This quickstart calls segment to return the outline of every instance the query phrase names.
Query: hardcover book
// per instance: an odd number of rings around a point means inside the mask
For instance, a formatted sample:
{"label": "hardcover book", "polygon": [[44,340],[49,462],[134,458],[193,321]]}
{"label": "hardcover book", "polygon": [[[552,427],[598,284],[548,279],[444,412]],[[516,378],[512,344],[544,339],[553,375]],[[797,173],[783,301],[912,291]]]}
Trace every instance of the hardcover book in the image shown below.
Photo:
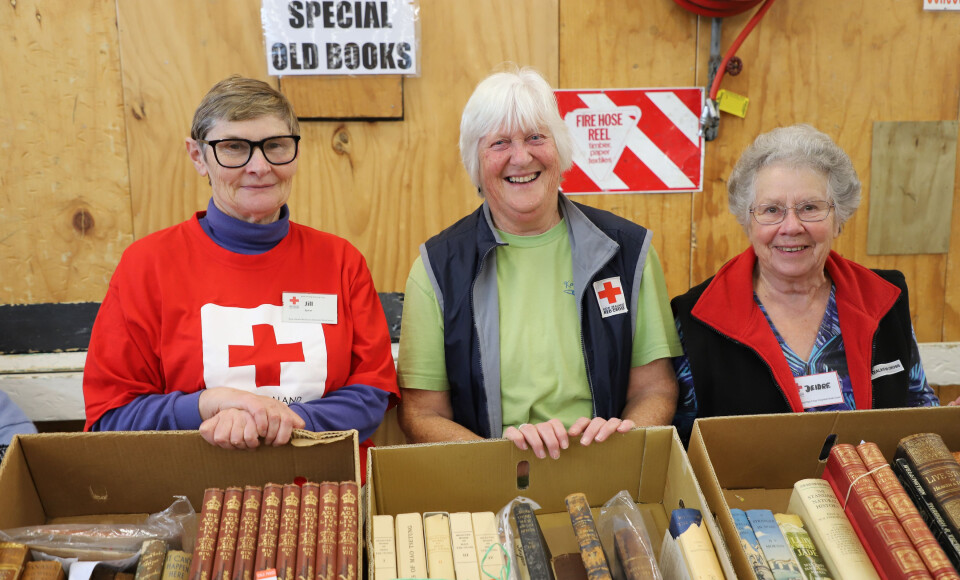
{"label": "hardcover book", "polygon": [[[184,551],[176,550],[168,550],[165,557],[161,576],[161,580],[186,580],[189,573],[191,558],[191,554]],[[121,580],[118,575],[117,580]]]}
{"label": "hardcover book", "polygon": [[475,512],[471,514],[481,578],[485,580],[490,577],[500,578],[504,564],[503,553],[499,545],[500,540],[495,515],[491,512]]}
{"label": "hardcover book", "polygon": [[243,490],[239,487],[227,487],[224,494],[223,505],[212,570],[212,580],[232,580],[232,571],[237,539],[242,501]]}
{"label": "hardcover book", "polygon": [[395,526],[397,550],[397,570],[399,578],[424,578],[428,577],[424,539],[423,521],[420,513],[405,513],[396,515]]}
{"label": "hardcover book", "polygon": [[736,508],[731,508],[730,511],[740,539],[740,543],[749,563],[757,576],[759,580],[775,580],[773,573],[766,559],[763,554],[760,544],[744,510]]}
{"label": "hardcover book", "polygon": [[456,580],[480,580],[480,574],[475,540],[470,512],[457,512],[449,514],[451,542]]}
{"label": "hardcover book", "polygon": [[948,558],[955,568],[960,568],[960,539],[954,535],[940,511],[924,488],[915,472],[906,459],[900,458],[895,460],[893,464],[895,473],[921,515]]}
{"label": "hardcover book", "polygon": [[55,560],[39,561],[27,562],[22,573],[21,580],[64,580],[65,576],[63,568],[60,562]]}
{"label": "hardcover book", "polygon": [[901,439],[897,447],[894,458],[907,460],[933,502],[939,509],[941,514],[955,536],[960,536],[960,465],[954,458],[939,435],[935,433],[919,433]]}
{"label": "hardcover book", "polygon": [[776,580],[804,580],[802,573],[790,547],[782,533],[771,510],[754,509],[745,511],[747,518],[758,540],[764,556]]}
{"label": "hardcover book", "polygon": [[257,545],[257,535],[259,527],[259,519],[261,508],[262,488],[258,486],[245,486],[242,498],[242,503],[233,568],[232,580],[253,580],[253,575]]}
{"label": "hardcover book", "polygon": [[556,580],[587,580],[587,574],[580,552],[576,553],[567,553],[554,556],[551,560],[551,566]]}
{"label": "hardcover book", "polygon": [[397,559],[394,520],[393,515],[375,515],[371,517],[372,572],[373,580],[392,580],[397,578]]}
{"label": "hardcover book", "polygon": [[423,523],[427,563],[428,578],[448,579],[455,578],[452,549],[452,541],[450,535],[448,514],[443,512],[423,513]]}
{"label": "hardcover book", "polygon": [[318,515],[316,580],[335,580],[338,545],[337,535],[338,531],[339,503],[339,483],[326,481],[320,484],[319,493],[320,501]]}
{"label": "hardcover book", "polygon": [[314,482],[305,482],[301,490],[301,505],[298,528],[298,543],[296,553],[295,580],[315,580],[315,573],[319,503],[319,484]]}
{"label": "hardcover book", "polygon": [[198,521],[197,528],[196,544],[192,557],[188,580],[211,580],[211,574],[224,494],[224,490],[217,488],[209,488],[204,491],[201,510]]}
{"label": "hardcover book", "polygon": [[278,580],[296,580],[295,574],[296,554],[298,538],[301,488],[295,484],[283,484],[282,490],[279,528],[276,553],[276,562],[275,566]]}
{"label": "hardcover book", "polygon": [[[602,580],[610,577],[610,570],[590,508],[586,495],[582,493],[573,493],[565,497],[566,507],[570,517],[587,574],[589,580]],[[549,552],[546,560],[549,562]],[[526,556],[526,546],[524,552]]]}
{"label": "hardcover book", "polygon": [[358,565],[359,553],[358,544],[359,490],[357,482],[351,481],[344,481],[339,484],[340,502],[340,509],[338,529],[337,580],[358,580]]}
{"label": "hardcover book", "polygon": [[614,550],[615,556],[619,561],[622,570],[627,580],[654,580],[660,578],[655,559],[650,552],[647,545],[641,538],[638,531],[618,517],[613,522]]}
{"label": "hardcover book", "polygon": [[142,545],[139,558],[134,577],[137,580],[160,580],[167,550],[167,546],[165,542],[161,540],[145,540]]}
{"label": "hardcover book", "polygon": [[804,528],[801,518],[794,514],[787,514],[777,513],[773,515],[795,557],[806,580],[832,580],[828,569],[809,535]]}
{"label": "hardcover book", "polygon": [[254,572],[275,568],[281,506],[282,500],[282,486],[274,483],[268,483],[263,486],[258,534],[256,557],[254,565]]}

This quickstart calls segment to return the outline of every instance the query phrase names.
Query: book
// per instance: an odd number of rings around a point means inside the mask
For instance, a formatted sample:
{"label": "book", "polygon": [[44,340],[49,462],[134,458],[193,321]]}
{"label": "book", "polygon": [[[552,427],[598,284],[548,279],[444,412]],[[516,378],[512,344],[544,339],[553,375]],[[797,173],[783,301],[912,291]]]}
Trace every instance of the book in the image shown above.
{"label": "book", "polygon": [[295,580],[315,580],[315,572],[319,507],[319,484],[314,482],[305,482],[301,489],[301,503],[298,528],[298,542],[296,551]]}
{"label": "book", "polygon": [[740,539],[740,543],[750,565],[759,580],[775,580],[773,573],[766,559],[763,554],[761,546],[744,510],[736,508],[731,508],[730,511]]}
{"label": "book", "polygon": [[895,473],[921,515],[948,558],[955,568],[960,568],[960,539],[953,534],[939,510],[925,490],[917,475],[906,459],[900,458],[894,460],[893,464]]}
{"label": "book", "polygon": [[904,459],[908,461],[930,498],[937,507],[954,536],[960,536],[960,465],[952,455],[939,435],[935,433],[920,433],[905,437],[899,441],[893,459]]}
{"label": "book", "polygon": [[282,499],[282,486],[274,483],[268,483],[263,486],[257,541],[257,550],[254,565],[254,574],[258,571],[275,568],[277,543],[278,542],[280,514]]}
{"label": "book", "polygon": [[771,510],[755,509],[744,512],[757,538],[764,556],[776,580],[804,580],[800,567],[779,527]]}
{"label": "book", "polygon": [[500,542],[495,513],[489,512],[475,512],[471,514],[481,579],[484,580],[491,577],[496,578],[501,577],[504,564],[503,551],[500,546]]}
{"label": "book", "polygon": [[619,560],[620,565],[626,580],[653,580],[660,577],[656,562],[644,540],[641,539],[639,532],[621,518],[615,518],[613,522],[613,532],[615,557]]}
{"label": "book", "polygon": [[207,488],[204,492],[201,510],[198,521],[195,547],[191,560],[191,565],[188,575],[188,580],[211,580],[211,574],[224,494],[224,490],[217,488]]}
{"label": "book", "polygon": [[420,513],[403,513],[395,516],[395,529],[397,560],[397,572],[399,578],[428,578],[424,540],[423,519]]}
{"label": "book", "polygon": [[46,561],[37,561],[27,562],[20,577],[20,580],[64,580],[65,574],[62,566],[60,562],[56,560],[50,560]]}
{"label": "book", "polygon": [[874,481],[869,475],[853,444],[836,444],[830,449],[823,477],[831,486],[874,566],[882,578],[899,580],[932,578],[925,565]]}
{"label": "book", "polygon": [[261,508],[262,490],[261,486],[245,486],[242,498],[242,504],[238,529],[235,555],[233,565],[232,580],[253,580],[253,575],[257,546],[257,537],[259,526],[259,519]]}
{"label": "book", "polygon": [[789,502],[788,511],[801,517],[805,528],[813,540],[833,578],[854,578],[865,580],[878,580],[879,577],[847,518],[829,483],[822,479],[810,478],[801,480],[795,483]]}
{"label": "book", "polygon": [[359,488],[356,481],[344,481],[339,483],[340,509],[338,523],[338,547],[337,551],[336,578],[340,580],[357,580],[359,554],[358,539],[359,505]]}
{"label": "book", "polygon": [[212,580],[232,580],[232,571],[238,533],[243,491],[241,487],[226,487],[224,494],[223,504],[215,551],[211,576]]}
{"label": "book", "polygon": [[163,540],[147,540],[142,543],[139,558],[134,576],[135,580],[160,580],[167,550],[167,545]]}
{"label": "book", "polygon": [[551,558],[551,566],[556,580],[587,580],[588,576],[580,553],[568,553],[560,554]]}
{"label": "book", "polygon": [[301,488],[294,483],[283,484],[281,495],[281,503],[275,567],[278,580],[296,580],[295,575],[296,553],[297,549]]}
{"label": "book", "polygon": [[871,442],[866,442],[857,446],[856,450],[875,483],[933,577],[938,580],[960,580],[960,575],[956,571],[938,542],[876,444]]}
{"label": "book", "polygon": [[394,517],[390,515],[374,515],[371,519],[371,533],[373,580],[393,580],[397,578],[397,556],[394,523]]}
{"label": "book", "polygon": [[338,545],[337,537],[339,509],[339,483],[326,481],[320,484],[319,491],[320,502],[318,512],[316,563],[316,580],[335,580]]}
{"label": "book", "polygon": [[423,524],[428,578],[435,578],[450,579],[455,578],[455,570],[453,562],[452,545],[449,526],[449,515],[444,512],[428,512],[423,514]]}
{"label": "book", "polygon": [[21,575],[26,564],[30,557],[30,553],[28,547],[23,544],[12,542],[0,542],[0,580],[17,580]]}
{"label": "book", "polygon": [[[122,572],[117,572],[111,576],[115,580],[134,580],[134,573]],[[99,568],[105,568],[104,566]]]}
{"label": "book", "polygon": [[475,539],[473,529],[471,512],[455,512],[449,514],[449,520],[454,567],[457,580],[480,580],[480,573]]}
{"label": "book", "polygon": [[809,535],[804,528],[801,518],[794,514],[775,513],[774,517],[796,560],[806,580],[832,580],[827,567]]}
{"label": "book", "polygon": [[[565,501],[566,508],[569,514],[588,578],[592,580],[599,580],[610,577],[610,571],[595,523],[585,494],[577,492],[566,496]],[[549,551],[546,558],[549,563]],[[526,557],[526,546],[524,552]]]}
{"label": "book", "polygon": [[191,558],[191,554],[180,550],[168,550],[165,556],[161,577],[161,580],[185,580],[189,573]]}

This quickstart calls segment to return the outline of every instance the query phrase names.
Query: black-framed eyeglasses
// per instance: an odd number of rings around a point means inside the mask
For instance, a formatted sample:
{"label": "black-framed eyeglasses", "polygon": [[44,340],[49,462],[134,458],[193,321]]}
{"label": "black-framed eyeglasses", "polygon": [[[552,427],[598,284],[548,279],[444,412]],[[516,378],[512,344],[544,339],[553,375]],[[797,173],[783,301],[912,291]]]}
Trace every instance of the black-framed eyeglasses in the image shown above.
{"label": "black-framed eyeglasses", "polygon": [[802,202],[793,206],[783,206],[776,204],[761,204],[750,208],[750,212],[758,223],[762,225],[775,225],[784,221],[789,210],[793,209],[801,222],[818,222],[826,219],[835,204],[830,202],[818,200]]}
{"label": "black-framed eyeglasses", "polygon": [[283,165],[291,163],[297,157],[300,135],[285,135],[272,137],[258,141],[237,138],[213,140],[196,140],[212,147],[216,161],[224,168],[237,168],[245,166],[251,160],[254,149],[259,147],[265,159],[273,165]]}

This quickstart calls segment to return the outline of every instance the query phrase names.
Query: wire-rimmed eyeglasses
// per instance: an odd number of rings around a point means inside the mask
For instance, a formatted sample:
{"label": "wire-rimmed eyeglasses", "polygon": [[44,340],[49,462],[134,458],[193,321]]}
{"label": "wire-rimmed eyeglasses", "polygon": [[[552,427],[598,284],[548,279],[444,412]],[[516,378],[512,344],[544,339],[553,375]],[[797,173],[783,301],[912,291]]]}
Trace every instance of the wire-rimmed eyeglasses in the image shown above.
{"label": "wire-rimmed eyeglasses", "polygon": [[750,212],[758,223],[762,225],[775,225],[784,221],[789,210],[793,209],[801,222],[818,222],[826,219],[835,204],[827,201],[818,200],[802,202],[792,206],[784,206],[777,204],[761,204],[750,208]]}

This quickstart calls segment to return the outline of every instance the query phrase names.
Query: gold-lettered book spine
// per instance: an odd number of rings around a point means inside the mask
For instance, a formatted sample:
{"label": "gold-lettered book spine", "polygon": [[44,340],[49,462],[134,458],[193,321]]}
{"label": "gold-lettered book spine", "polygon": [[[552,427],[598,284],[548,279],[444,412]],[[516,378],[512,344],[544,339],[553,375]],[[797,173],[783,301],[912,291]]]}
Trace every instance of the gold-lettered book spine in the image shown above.
{"label": "gold-lettered book spine", "polygon": [[209,488],[204,491],[196,539],[196,544],[191,561],[191,567],[188,576],[188,580],[210,580],[216,543],[220,520],[224,494],[223,488]]}
{"label": "gold-lettered book spine", "polygon": [[164,561],[162,574],[161,575],[161,580],[186,580],[189,572],[192,557],[191,554],[180,550],[169,550],[166,554]]}

